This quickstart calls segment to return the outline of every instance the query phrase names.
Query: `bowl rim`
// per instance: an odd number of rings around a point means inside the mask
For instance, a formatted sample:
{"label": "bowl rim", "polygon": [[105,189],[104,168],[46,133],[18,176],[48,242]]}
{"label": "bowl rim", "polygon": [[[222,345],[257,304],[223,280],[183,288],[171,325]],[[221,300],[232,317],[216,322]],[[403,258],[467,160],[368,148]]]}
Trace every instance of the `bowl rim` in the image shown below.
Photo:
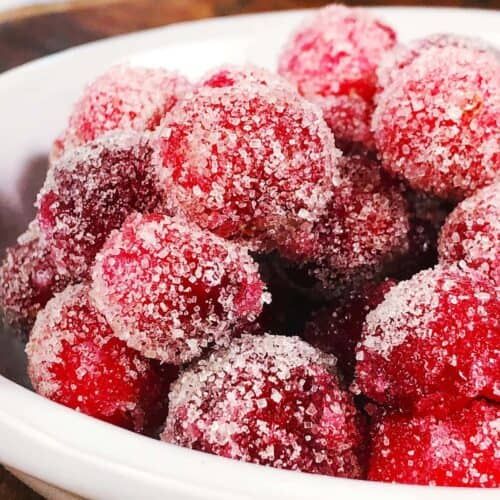
{"label": "bowl rim", "polygon": [[[331,477],[277,469],[233,460],[169,444],[139,435],[77,412],[47,399],[0,376],[0,457],[7,464],[70,491],[75,491],[75,477],[67,474],[61,477],[59,468],[47,468],[46,464],[58,458],[66,460],[65,469],[78,470],[77,493],[92,496],[96,490],[87,487],[91,481],[108,482],[112,487],[124,478],[133,483],[139,495],[142,482],[156,483],[159,491],[174,491],[189,498],[221,498],[305,498],[322,498],[328,490],[348,494],[370,494],[373,498],[396,499],[402,498],[416,499],[423,495],[430,499],[487,499],[499,493],[493,489],[444,487],[392,484]],[[107,491],[103,498],[115,498],[112,491]],[[19,404],[12,405],[13,394]],[[193,483],[193,471],[198,478]],[[30,449],[29,456],[22,452]],[[105,448],[98,443],[107,443]]]}
{"label": "bowl rim", "polygon": [[[141,436],[81,414],[44,398],[0,375],[0,461],[29,474],[70,491],[91,497],[108,498],[140,498],[146,480],[151,493],[148,498],[164,498],[166,492],[175,493],[189,499],[280,498],[324,498],[330,492],[351,495],[370,495],[377,499],[419,498],[423,495],[432,500],[491,498],[498,493],[492,489],[420,486],[380,483],[330,477],[276,469],[237,461],[179,447]],[[297,20],[310,9],[267,13],[232,16],[195,21],[189,21],[88,43],[25,64],[0,74],[0,94],[14,87],[19,79],[29,78],[31,74],[80,55],[87,51],[104,50],[122,44],[140,51],[155,48],[154,41],[161,37],[163,44],[191,40],[194,30],[214,37],[220,32],[237,34],[244,26],[264,20],[272,22],[284,16]],[[420,7],[375,7],[376,13],[437,14],[446,19],[450,16],[467,17],[469,23],[484,22],[486,15],[493,26],[492,17],[500,21],[500,12],[477,9],[463,9]],[[127,491],[114,491],[120,482],[127,486]]]}

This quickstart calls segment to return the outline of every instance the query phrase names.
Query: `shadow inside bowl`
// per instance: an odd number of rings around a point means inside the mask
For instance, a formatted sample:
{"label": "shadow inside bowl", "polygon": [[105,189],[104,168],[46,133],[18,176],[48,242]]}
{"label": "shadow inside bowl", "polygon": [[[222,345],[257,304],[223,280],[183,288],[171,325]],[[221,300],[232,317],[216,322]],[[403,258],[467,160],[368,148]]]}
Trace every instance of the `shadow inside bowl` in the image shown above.
{"label": "shadow inside bowl", "polygon": [[[34,200],[44,181],[49,163],[47,154],[40,153],[31,157],[22,168],[16,186],[16,198],[21,201],[20,206],[15,203],[13,197],[0,196],[0,250],[1,258],[4,258],[6,248],[15,243],[19,235],[23,233],[35,215]],[[25,342],[26,332],[19,332],[9,326],[3,320],[0,324],[0,373],[11,380],[26,387],[31,387],[26,369]]]}

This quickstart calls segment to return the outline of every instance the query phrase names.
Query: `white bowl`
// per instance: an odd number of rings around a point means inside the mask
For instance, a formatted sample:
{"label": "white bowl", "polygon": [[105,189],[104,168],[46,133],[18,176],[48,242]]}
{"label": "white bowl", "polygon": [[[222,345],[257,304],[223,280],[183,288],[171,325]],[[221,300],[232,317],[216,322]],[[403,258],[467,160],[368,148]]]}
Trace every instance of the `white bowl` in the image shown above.
{"label": "white bowl", "polygon": [[[393,485],[341,479],[279,470],[234,461],[158,442],[101,422],[44,399],[27,389],[22,344],[12,336],[0,335],[0,369],[7,377],[0,376],[0,461],[30,475],[84,497],[108,499],[228,499],[300,499],[361,498],[382,499],[421,498],[441,500],[498,499],[498,490],[484,490]],[[0,153],[0,227],[3,246],[11,243],[33,215],[32,205],[35,192],[42,180],[44,162],[52,141],[62,128],[71,106],[85,82],[95,77],[116,60],[126,58],[153,65],[160,65],[179,70],[191,77],[196,77],[211,67],[228,62],[251,62],[274,69],[280,47],[290,31],[305,15],[304,11],[234,17],[180,24],[90,44],[39,60],[0,75],[0,135],[2,142]],[[453,32],[480,36],[500,46],[500,13],[475,10],[384,8],[376,11],[397,29],[402,40],[406,40],[435,32]]]}

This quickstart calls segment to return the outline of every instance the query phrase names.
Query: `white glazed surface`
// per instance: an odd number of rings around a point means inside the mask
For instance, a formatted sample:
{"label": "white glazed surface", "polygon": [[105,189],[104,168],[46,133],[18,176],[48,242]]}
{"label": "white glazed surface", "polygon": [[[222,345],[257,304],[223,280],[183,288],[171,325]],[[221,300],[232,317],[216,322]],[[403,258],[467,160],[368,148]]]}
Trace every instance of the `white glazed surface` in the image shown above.
{"label": "white glazed surface", "polygon": [[[169,445],[143,437],[85,416],[44,399],[18,384],[0,375],[0,461],[38,478],[85,497],[100,499],[159,499],[186,500],[203,499],[226,500],[247,499],[304,500],[340,498],[384,500],[415,499],[441,500],[498,499],[498,491],[392,485],[325,477],[273,469],[229,460]],[[11,243],[30,219],[35,190],[42,180],[44,161],[52,141],[62,128],[72,103],[79,94],[84,83],[94,78],[113,62],[125,58],[141,64],[160,65],[179,70],[193,79],[218,64],[251,62],[274,69],[279,49],[289,33],[306,14],[303,10],[292,12],[226,18],[180,24],[94,43],[51,56],[0,75],[0,135],[2,142],[0,153],[0,229],[2,233],[2,247]],[[500,47],[500,13],[475,10],[380,8],[377,13],[397,29],[403,41],[435,32],[453,32],[479,36]],[[3,373],[21,383],[25,382],[21,343],[5,335],[0,335],[0,366]]]}
{"label": "white glazed surface", "polygon": [[[46,0],[0,0],[0,11],[23,7],[26,7],[31,5],[42,4],[46,2]],[[60,2],[62,3],[65,1],[63,0]]]}

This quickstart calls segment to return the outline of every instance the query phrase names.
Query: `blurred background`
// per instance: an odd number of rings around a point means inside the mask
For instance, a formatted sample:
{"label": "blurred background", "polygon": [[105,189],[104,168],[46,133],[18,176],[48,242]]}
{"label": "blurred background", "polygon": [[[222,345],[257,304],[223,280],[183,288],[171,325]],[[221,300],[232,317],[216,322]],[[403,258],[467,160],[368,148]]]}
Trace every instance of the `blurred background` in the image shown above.
{"label": "blurred background", "polygon": [[[75,45],[113,35],[175,22],[208,17],[275,10],[321,6],[331,2],[319,0],[65,0],[0,0],[0,72],[32,59]],[[496,9],[500,9],[500,0],[370,0],[352,1],[346,0],[345,4],[370,6],[379,5],[442,6],[451,7],[470,7]]]}

